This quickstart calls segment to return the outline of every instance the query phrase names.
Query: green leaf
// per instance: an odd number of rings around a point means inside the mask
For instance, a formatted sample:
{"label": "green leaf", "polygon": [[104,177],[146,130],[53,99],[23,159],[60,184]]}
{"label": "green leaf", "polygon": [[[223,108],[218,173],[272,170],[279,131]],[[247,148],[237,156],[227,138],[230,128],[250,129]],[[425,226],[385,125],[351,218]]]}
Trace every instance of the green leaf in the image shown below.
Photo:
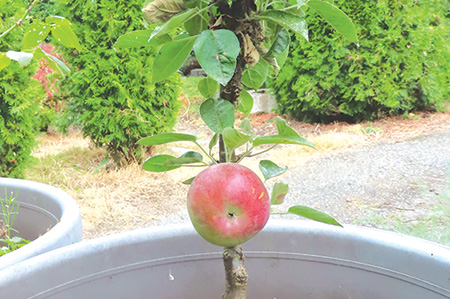
{"label": "green leaf", "polygon": [[28,65],[31,61],[33,57],[33,55],[32,53],[24,52],[8,51],[7,53],[6,51],[6,55],[9,59],[17,61],[21,67],[24,67]]}
{"label": "green leaf", "polygon": [[195,8],[196,9],[189,9],[171,18],[167,22],[160,26],[155,29],[152,33],[150,37],[150,40],[154,38],[157,38],[162,36],[168,33],[172,30],[178,28],[185,22],[191,18],[198,13],[199,9]]}
{"label": "green leaf", "polygon": [[165,164],[168,160],[176,159],[176,157],[169,155],[159,155],[149,158],[144,162],[143,167],[144,170],[154,172],[164,172],[179,168],[182,165],[174,165],[170,166]]}
{"label": "green leaf", "polygon": [[195,175],[194,177],[192,177],[182,182],[183,184],[190,185],[193,181],[195,179]]}
{"label": "green leaf", "polygon": [[247,90],[243,89],[243,91],[242,89],[239,98],[238,96],[238,101],[237,110],[243,113],[248,116],[250,114],[253,107],[254,103],[253,97],[251,96]]}
{"label": "green leaf", "polygon": [[324,223],[344,227],[333,218],[327,214],[312,208],[304,206],[299,205],[297,206],[293,206],[288,209],[288,213],[297,215],[306,218],[320,222]]}
{"label": "green leaf", "polygon": [[287,125],[286,121],[280,117],[278,115],[275,119],[277,129],[278,133],[280,136],[291,137],[298,137],[299,135],[294,129]]}
{"label": "green leaf", "polygon": [[66,47],[73,48],[77,49],[81,53],[81,46],[79,43],[78,39],[73,31],[71,27],[71,23],[67,19],[57,16],[50,16],[46,18],[46,24],[50,24],[53,37],[62,45]]}
{"label": "green leaf", "polygon": [[194,48],[195,54],[199,62],[206,74],[224,86],[227,84],[232,77],[234,73],[236,65],[236,59],[240,51],[240,47],[239,42],[235,34],[229,30],[222,29],[220,30],[206,30],[201,33],[194,44]]}
{"label": "green leaf", "polygon": [[150,24],[165,22],[186,9],[183,1],[173,0],[155,0],[142,9],[143,15],[145,20]]}
{"label": "green leaf", "polygon": [[50,25],[66,25],[70,26],[71,24],[71,22],[63,17],[52,15],[50,16],[48,16],[45,20],[46,23]]}
{"label": "green leaf", "polygon": [[192,38],[188,38],[167,43],[161,48],[158,54],[155,58],[153,65],[153,73],[152,82],[156,83],[166,79],[180,68],[186,60],[192,50],[195,41],[195,37],[190,37]]}
{"label": "green leaf", "polygon": [[289,12],[277,10],[267,10],[258,16],[259,19],[264,20],[271,21],[291,30],[303,36],[308,41],[308,32],[306,20],[303,17]]}
{"label": "green leaf", "polygon": [[32,49],[40,45],[45,39],[48,35],[50,31],[50,25],[41,22],[37,20],[34,20],[33,24],[31,25],[25,33],[23,40],[23,48],[26,49]]}
{"label": "green leaf", "polygon": [[187,32],[192,36],[200,34],[203,31],[207,29],[207,25],[208,25],[205,19],[202,15],[198,14],[185,22],[184,26]]}
{"label": "green leaf", "polygon": [[264,83],[266,80],[269,73],[270,65],[265,60],[261,59],[260,59],[256,65],[244,71],[242,78],[242,83],[248,87],[254,89],[255,91],[259,89]]}
{"label": "green leaf", "polygon": [[286,51],[289,47],[291,37],[290,36],[289,32],[284,28],[282,28],[278,33],[274,41],[269,50],[265,55],[265,57],[270,57],[275,58],[282,53]]}
{"label": "green leaf", "polygon": [[215,133],[213,137],[212,137],[210,142],[209,144],[209,148],[211,151],[213,147],[217,144],[218,140],[218,135],[220,134],[216,133]]}
{"label": "green leaf", "polygon": [[248,142],[251,138],[252,137],[241,133],[235,129],[233,128],[228,127],[223,130],[222,135],[223,135],[223,139],[225,143],[231,151],[243,145]]}
{"label": "green leaf", "polygon": [[271,199],[271,204],[274,205],[278,205],[283,203],[284,201],[284,199],[289,191],[289,187],[288,185],[283,183],[282,183],[279,182],[275,183],[272,190]]}
{"label": "green leaf", "polygon": [[198,86],[198,88],[201,94],[206,98],[214,98],[219,88],[219,83],[213,79],[209,77],[206,77],[199,81]]}
{"label": "green leaf", "polygon": [[166,160],[164,163],[165,166],[181,166],[185,164],[188,164],[200,162],[203,160],[203,156],[199,153],[194,151],[189,151],[177,158]]}
{"label": "green leaf", "polygon": [[127,33],[119,37],[114,45],[115,48],[139,47],[144,46],[152,46],[161,45],[166,43],[172,41],[172,39],[168,34],[162,35],[156,38],[149,40],[149,38],[153,30],[139,30]]}
{"label": "green leaf", "polygon": [[311,0],[307,2],[307,5],[315,11],[320,15],[338,32],[353,42],[357,44],[357,36],[355,27],[350,18],[342,11],[334,5],[324,1],[316,0]]}
{"label": "green leaf", "polygon": [[264,144],[292,144],[303,145],[308,146],[314,149],[316,149],[313,143],[304,138],[299,136],[297,132],[286,124],[285,120],[279,117],[275,117],[278,135],[273,135],[260,137],[256,138],[253,142],[253,146],[256,146]]}
{"label": "green leaf", "polygon": [[287,47],[284,52],[281,53],[275,56],[275,58],[280,69],[282,68],[286,61],[289,54],[289,47]]}
{"label": "green leaf", "polygon": [[185,141],[196,142],[197,138],[196,136],[188,134],[178,133],[162,133],[155,135],[146,137],[141,139],[137,141],[137,144],[147,146],[157,145],[164,144],[172,142]]}
{"label": "green leaf", "polygon": [[202,119],[209,128],[216,133],[221,134],[224,129],[228,127],[232,127],[234,125],[235,117],[235,113],[234,106],[229,102],[222,99],[208,99],[202,103],[200,107],[200,114]]}
{"label": "green leaf", "polygon": [[273,162],[269,160],[261,160],[259,164],[259,167],[265,179],[266,180],[280,175],[286,172],[288,168],[287,166],[283,167],[279,167],[278,165]]}
{"label": "green leaf", "polygon": [[285,137],[277,135],[270,135],[272,136],[267,136],[259,137],[255,138],[253,142],[253,146],[257,146],[265,144],[291,144],[302,145],[310,147],[314,149],[316,149],[316,147],[309,141],[301,137]]}
{"label": "green leaf", "polygon": [[63,76],[69,76],[71,72],[69,68],[65,65],[63,61],[62,61],[56,57],[44,51],[40,48],[36,48],[34,52],[34,57],[38,60],[44,58],[49,62],[49,66],[53,68],[58,70]]}
{"label": "green leaf", "polygon": [[251,123],[249,118],[244,118],[246,119],[243,119],[239,126],[239,128],[241,128],[243,132],[249,135],[254,134],[251,131]]}
{"label": "green leaf", "polygon": [[6,53],[0,53],[0,70],[1,70],[6,67],[11,63],[11,59],[8,57],[7,57]]}

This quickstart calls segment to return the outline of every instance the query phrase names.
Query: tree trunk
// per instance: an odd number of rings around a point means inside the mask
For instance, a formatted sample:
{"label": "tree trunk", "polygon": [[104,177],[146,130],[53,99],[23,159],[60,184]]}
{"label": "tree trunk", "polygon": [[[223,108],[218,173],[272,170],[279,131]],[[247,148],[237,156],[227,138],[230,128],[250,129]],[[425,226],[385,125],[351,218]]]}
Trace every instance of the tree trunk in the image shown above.
{"label": "tree trunk", "polygon": [[246,270],[243,265],[244,257],[241,247],[234,247],[232,248],[224,248],[223,255],[223,259],[225,268],[226,282],[226,288],[225,292],[222,297],[222,299],[246,299],[246,289],[248,280],[248,276]]}

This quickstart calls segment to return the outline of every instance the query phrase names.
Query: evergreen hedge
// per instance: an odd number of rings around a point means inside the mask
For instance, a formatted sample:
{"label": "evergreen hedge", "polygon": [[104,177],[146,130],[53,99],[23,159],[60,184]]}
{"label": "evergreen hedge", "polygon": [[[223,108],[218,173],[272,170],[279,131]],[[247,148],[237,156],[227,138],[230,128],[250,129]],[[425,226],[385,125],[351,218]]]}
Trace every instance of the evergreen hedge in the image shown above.
{"label": "evergreen hedge", "polygon": [[[37,125],[36,116],[40,108],[40,102],[45,96],[45,92],[37,80],[31,79],[35,72],[38,64],[35,59],[26,67],[22,67],[16,62],[11,63],[10,65],[0,70],[0,177],[12,177],[23,178],[25,169],[32,163],[31,151],[36,144],[35,136],[37,132]],[[27,1],[15,1],[6,5],[0,5],[0,32],[3,32],[11,27],[24,12],[28,5]],[[7,52],[10,50],[20,51],[23,34],[28,26],[28,22],[24,22],[21,27],[16,28],[7,35],[0,39],[0,52]]]}
{"label": "evergreen hedge", "polygon": [[151,69],[156,50],[152,48],[136,48],[114,49],[113,45],[119,36],[134,30],[145,29],[141,10],[144,2],[135,0],[99,0],[95,1],[85,0],[71,0],[65,5],[60,5],[61,15],[71,20],[75,31],[84,49],[82,53],[70,52],[63,56],[77,69],[64,85],[69,91],[71,99],[66,107],[70,118],[81,126],[84,135],[89,136],[96,146],[105,146],[118,164],[142,158],[141,148],[135,144],[142,137],[170,130],[175,125],[179,104],[178,100],[180,81],[178,73],[162,83],[151,85]]}
{"label": "evergreen hedge", "polygon": [[421,110],[443,110],[445,102],[450,100],[450,2],[446,0],[403,0],[399,1],[385,0],[337,0],[333,2],[352,18],[358,31],[359,46],[351,43],[335,32],[321,17],[317,16],[311,11],[307,11],[307,21],[310,31],[310,43],[299,36],[294,36],[288,59],[277,79],[270,82],[278,101],[280,113],[289,114],[296,119],[311,122],[327,122],[335,120],[357,121],[374,119],[387,114],[398,114]]}

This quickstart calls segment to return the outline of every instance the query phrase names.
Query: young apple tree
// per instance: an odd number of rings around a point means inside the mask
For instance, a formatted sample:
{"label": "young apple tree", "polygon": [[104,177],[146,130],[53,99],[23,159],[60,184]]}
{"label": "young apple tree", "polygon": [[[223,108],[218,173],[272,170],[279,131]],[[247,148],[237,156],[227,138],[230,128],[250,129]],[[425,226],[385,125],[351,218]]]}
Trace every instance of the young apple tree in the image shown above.
{"label": "young apple tree", "polygon": [[[188,211],[194,227],[203,238],[213,244],[224,247],[223,257],[226,275],[226,288],[223,298],[245,298],[248,277],[243,264],[244,256],[239,245],[247,241],[264,228],[271,211],[270,206],[282,204],[289,188],[285,183],[275,183],[270,197],[260,178],[246,167],[237,164],[244,159],[264,153],[280,144],[295,144],[315,148],[313,144],[300,136],[279,117],[275,119],[278,134],[258,137],[251,129],[249,118],[244,119],[238,128],[234,128],[236,109],[249,116],[254,100],[242,86],[257,90],[266,80],[270,74],[275,74],[285,62],[289,48],[291,31],[308,39],[308,30],[304,15],[311,9],[325,19],[342,35],[356,43],[356,31],[350,19],[334,5],[320,0],[214,0],[210,2],[201,0],[155,0],[143,8],[144,19],[150,24],[159,24],[155,29],[130,32],[120,37],[114,47],[152,46],[159,47],[159,53],[154,61],[152,79],[155,83],[164,80],[179,69],[192,51],[207,75],[199,84],[199,91],[207,98],[200,106],[200,117],[215,134],[206,150],[201,146],[194,135],[179,133],[164,133],[140,139],[139,144],[150,146],[183,141],[195,144],[203,152],[189,151],[179,157],[168,155],[157,155],[146,160],[143,167],[146,171],[163,172],[183,167],[208,167],[195,177],[182,183],[191,184],[187,197]],[[333,225],[340,225],[335,219],[317,210],[303,206],[292,206],[287,211],[276,213],[294,214]],[[265,180],[281,175],[288,169],[267,160],[261,160],[259,166]],[[214,157],[212,150],[219,143],[218,157]],[[211,160],[205,163],[204,156]]]}

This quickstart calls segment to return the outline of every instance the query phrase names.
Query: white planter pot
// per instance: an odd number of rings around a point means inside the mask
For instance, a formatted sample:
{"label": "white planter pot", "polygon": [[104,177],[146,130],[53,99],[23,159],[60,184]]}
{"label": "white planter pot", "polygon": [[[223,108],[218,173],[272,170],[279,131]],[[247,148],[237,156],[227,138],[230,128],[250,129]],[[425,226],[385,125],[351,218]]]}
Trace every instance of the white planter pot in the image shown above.
{"label": "white planter pot", "polygon": [[74,199],[65,192],[59,189],[43,184],[31,181],[7,178],[0,178],[0,199],[5,197],[5,185],[8,198],[12,192],[16,199],[16,203],[20,206],[14,223],[14,227],[18,232],[19,236],[28,240],[32,240],[32,242],[19,249],[0,257],[0,270],[29,258],[57,248],[75,243],[81,241],[82,235],[82,227],[79,209]]}
{"label": "white planter pot", "polygon": [[[243,246],[246,257],[245,264],[249,274],[248,298],[289,298],[358,298],[433,299],[450,297],[450,248],[414,238],[382,231],[349,226],[343,229],[304,221],[271,220],[266,228],[257,236]],[[28,260],[0,272],[0,288],[4,298],[220,298],[224,290],[224,271],[222,261],[222,249],[208,244],[198,236],[190,225],[143,229],[83,242],[59,249]]]}

